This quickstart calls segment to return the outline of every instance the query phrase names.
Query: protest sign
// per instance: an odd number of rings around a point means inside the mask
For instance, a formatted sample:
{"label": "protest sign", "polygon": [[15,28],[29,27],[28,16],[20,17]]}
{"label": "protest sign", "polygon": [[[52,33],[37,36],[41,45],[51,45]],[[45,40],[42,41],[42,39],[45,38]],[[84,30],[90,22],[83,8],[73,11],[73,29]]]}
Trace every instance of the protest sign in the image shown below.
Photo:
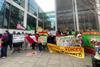
{"label": "protest sign", "polygon": [[76,40],[75,36],[58,36],[60,37],[56,37],[56,41],[58,46],[71,46],[80,45],[80,44],[79,40]]}
{"label": "protest sign", "polygon": [[58,36],[60,37],[56,37],[56,41],[58,46],[71,46],[72,45],[72,41],[74,37],[75,36]]}
{"label": "protest sign", "polygon": [[67,54],[78,58],[84,58],[84,48],[75,46],[58,46],[54,44],[50,44],[49,42],[48,47],[49,50],[51,54],[52,53],[54,52],[55,54],[55,52]]}
{"label": "protest sign", "polygon": [[24,42],[24,40],[25,36],[23,35],[13,35],[13,43]]}
{"label": "protest sign", "polygon": [[38,40],[40,42],[44,45],[46,45],[47,41],[47,36],[40,36]]}

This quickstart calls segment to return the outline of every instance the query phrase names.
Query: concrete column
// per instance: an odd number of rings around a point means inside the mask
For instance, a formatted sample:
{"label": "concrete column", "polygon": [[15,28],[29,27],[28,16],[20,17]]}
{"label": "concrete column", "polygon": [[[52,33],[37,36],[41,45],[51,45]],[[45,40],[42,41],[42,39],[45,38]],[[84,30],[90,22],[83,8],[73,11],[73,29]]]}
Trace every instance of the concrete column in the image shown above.
{"label": "concrete column", "polygon": [[27,17],[28,5],[28,0],[25,0],[25,6],[24,17],[24,24],[23,24],[26,29],[27,27]]}
{"label": "concrete column", "polygon": [[72,4],[73,10],[73,18],[74,26],[74,30],[77,31],[76,29],[76,25],[75,14],[75,5],[74,7],[75,3],[74,5],[74,0],[72,0]]}
{"label": "concrete column", "polygon": [[76,24],[77,31],[80,31],[79,27],[79,23],[78,12],[77,6],[77,2],[78,1],[74,0],[75,6],[75,12]]}
{"label": "concrete column", "polygon": [[100,33],[100,5],[99,0],[96,0],[96,5],[98,10],[97,11],[98,16],[97,14],[98,18],[98,24],[99,28],[98,26],[99,30]]}
{"label": "concrete column", "polygon": [[99,29],[99,33],[100,31],[100,16],[98,14],[98,19]]}
{"label": "concrete column", "polygon": [[55,28],[56,33],[58,31],[57,26],[57,1],[55,0],[56,7],[55,5],[56,8],[55,11],[56,16],[54,17],[56,17]]}
{"label": "concrete column", "polygon": [[39,17],[39,9],[37,9],[37,14],[36,25],[36,31],[38,29]]}

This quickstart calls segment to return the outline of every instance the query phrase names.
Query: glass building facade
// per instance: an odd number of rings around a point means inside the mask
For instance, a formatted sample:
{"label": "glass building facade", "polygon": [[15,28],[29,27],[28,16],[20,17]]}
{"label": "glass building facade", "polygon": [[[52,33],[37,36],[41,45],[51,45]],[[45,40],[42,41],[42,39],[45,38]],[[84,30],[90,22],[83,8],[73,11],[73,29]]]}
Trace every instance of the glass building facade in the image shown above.
{"label": "glass building facade", "polygon": [[1,23],[5,21],[3,20],[4,18],[4,9],[5,1],[4,0],[0,0],[0,28],[4,27],[3,26],[3,23]]}
{"label": "glass building facade", "polygon": [[28,11],[33,14],[37,16],[38,7],[37,4],[34,0],[28,0]]}
{"label": "glass building facade", "polygon": [[[39,26],[43,28],[43,29],[47,29],[50,30],[51,28],[51,20],[50,22],[49,17],[46,12],[43,12],[39,7],[38,12],[39,10],[38,17],[40,18],[39,22]],[[42,19],[44,20],[41,20]]]}
{"label": "glass building facade", "polygon": [[56,11],[52,11],[50,12],[46,12],[47,17],[48,15],[48,19],[50,22],[50,26],[51,30],[55,30],[56,17],[55,12]]}
{"label": "glass building facade", "polygon": [[[68,30],[73,30],[80,31],[85,31],[90,30],[99,31],[99,27],[98,22],[99,24],[98,19],[98,14],[97,16],[96,12],[94,8],[94,5],[91,5],[90,1],[88,0],[89,1],[86,0],[56,0],[56,9],[57,21],[57,25],[58,29],[62,30],[60,31],[66,32]],[[79,30],[77,28],[78,26],[79,29]],[[76,1],[76,3],[74,2]],[[77,24],[78,22],[78,25]]]}
{"label": "glass building facade", "polygon": [[27,17],[27,29],[30,30],[36,30],[36,19],[33,17],[29,15]]}
{"label": "glass building facade", "polygon": [[0,0],[0,29],[12,29],[19,30],[17,28],[17,24],[20,24],[23,28],[24,26],[26,30],[32,30],[36,31],[37,22],[38,22],[38,26],[42,27],[43,29],[43,16],[44,18],[43,14],[41,18],[40,15],[42,13],[43,13],[42,9],[39,7],[35,1],[36,0]]}
{"label": "glass building facade", "polygon": [[25,7],[25,0],[13,0],[14,2],[23,7]]}
{"label": "glass building facade", "polygon": [[15,7],[12,5],[6,2],[5,11],[5,15],[4,20],[5,26],[3,27],[11,29],[16,29],[17,24],[21,24],[23,27],[24,21],[23,23],[24,15],[24,11],[21,10],[16,7]]}
{"label": "glass building facade", "polygon": [[[79,26],[80,30],[85,30],[86,31],[88,29],[92,29],[96,31],[98,31],[98,21],[96,13],[94,7],[94,5],[91,5],[90,1],[88,0],[89,1],[85,0],[77,0],[78,16],[79,20]],[[81,4],[79,3],[82,2]]]}

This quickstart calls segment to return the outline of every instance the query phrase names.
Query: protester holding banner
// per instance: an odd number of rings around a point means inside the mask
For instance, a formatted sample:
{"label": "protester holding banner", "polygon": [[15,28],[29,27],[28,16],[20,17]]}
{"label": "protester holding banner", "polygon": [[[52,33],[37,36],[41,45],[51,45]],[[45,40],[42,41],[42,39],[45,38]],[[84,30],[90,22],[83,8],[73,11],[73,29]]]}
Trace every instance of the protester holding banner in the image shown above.
{"label": "protester holding banner", "polygon": [[40,35],[38,41],[38,42],[43,44],[42,45],[43,50],[45,50],[47,46],[47,36],[45,35]]}
{"label": "protester holding banner", "polygon": [[82,46],[83,42],[82,38],[82,34],[80,32],[76,32],[75,34],[76,42],[76,46]]}
{"label": "protester holding banner", "polygon": [[17,50],[19,53],[22,47],[22,45],[24,38],[23,39],[21,35],[18,31],[17,35],[15,32],[13,35],[13,52],[14,54]]}
{"label": "protester holding banner", "polygon": [[24,38],[23,49],[26,50],[28,46],[28,44],[29,44],[27,39],[26,38],[28,35],[26,32],[24,36],[26,36]]}
{"label": "protester holding banner", "polygon": [[31,46],[33,50],[33,54],[37,53],[35,52],[36,42],[37,42],[35,36],[30,34],[25,37],[30,44],[30,46]]}

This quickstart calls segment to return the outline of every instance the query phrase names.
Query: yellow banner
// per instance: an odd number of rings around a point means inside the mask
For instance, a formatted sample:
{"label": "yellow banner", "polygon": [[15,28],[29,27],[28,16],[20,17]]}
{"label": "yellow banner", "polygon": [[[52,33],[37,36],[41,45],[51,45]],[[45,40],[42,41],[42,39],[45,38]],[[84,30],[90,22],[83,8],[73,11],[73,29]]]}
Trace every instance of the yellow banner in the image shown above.
{"label": "yellow banner", "polygon": [[56,46],[58,45],[48,43],[48,48],[51,54],[52,53],[57,53],[55,52],[67,54],[78,58],[84,58],[84,48],[75,46],[67,46],[69,47],[65,46]]}

